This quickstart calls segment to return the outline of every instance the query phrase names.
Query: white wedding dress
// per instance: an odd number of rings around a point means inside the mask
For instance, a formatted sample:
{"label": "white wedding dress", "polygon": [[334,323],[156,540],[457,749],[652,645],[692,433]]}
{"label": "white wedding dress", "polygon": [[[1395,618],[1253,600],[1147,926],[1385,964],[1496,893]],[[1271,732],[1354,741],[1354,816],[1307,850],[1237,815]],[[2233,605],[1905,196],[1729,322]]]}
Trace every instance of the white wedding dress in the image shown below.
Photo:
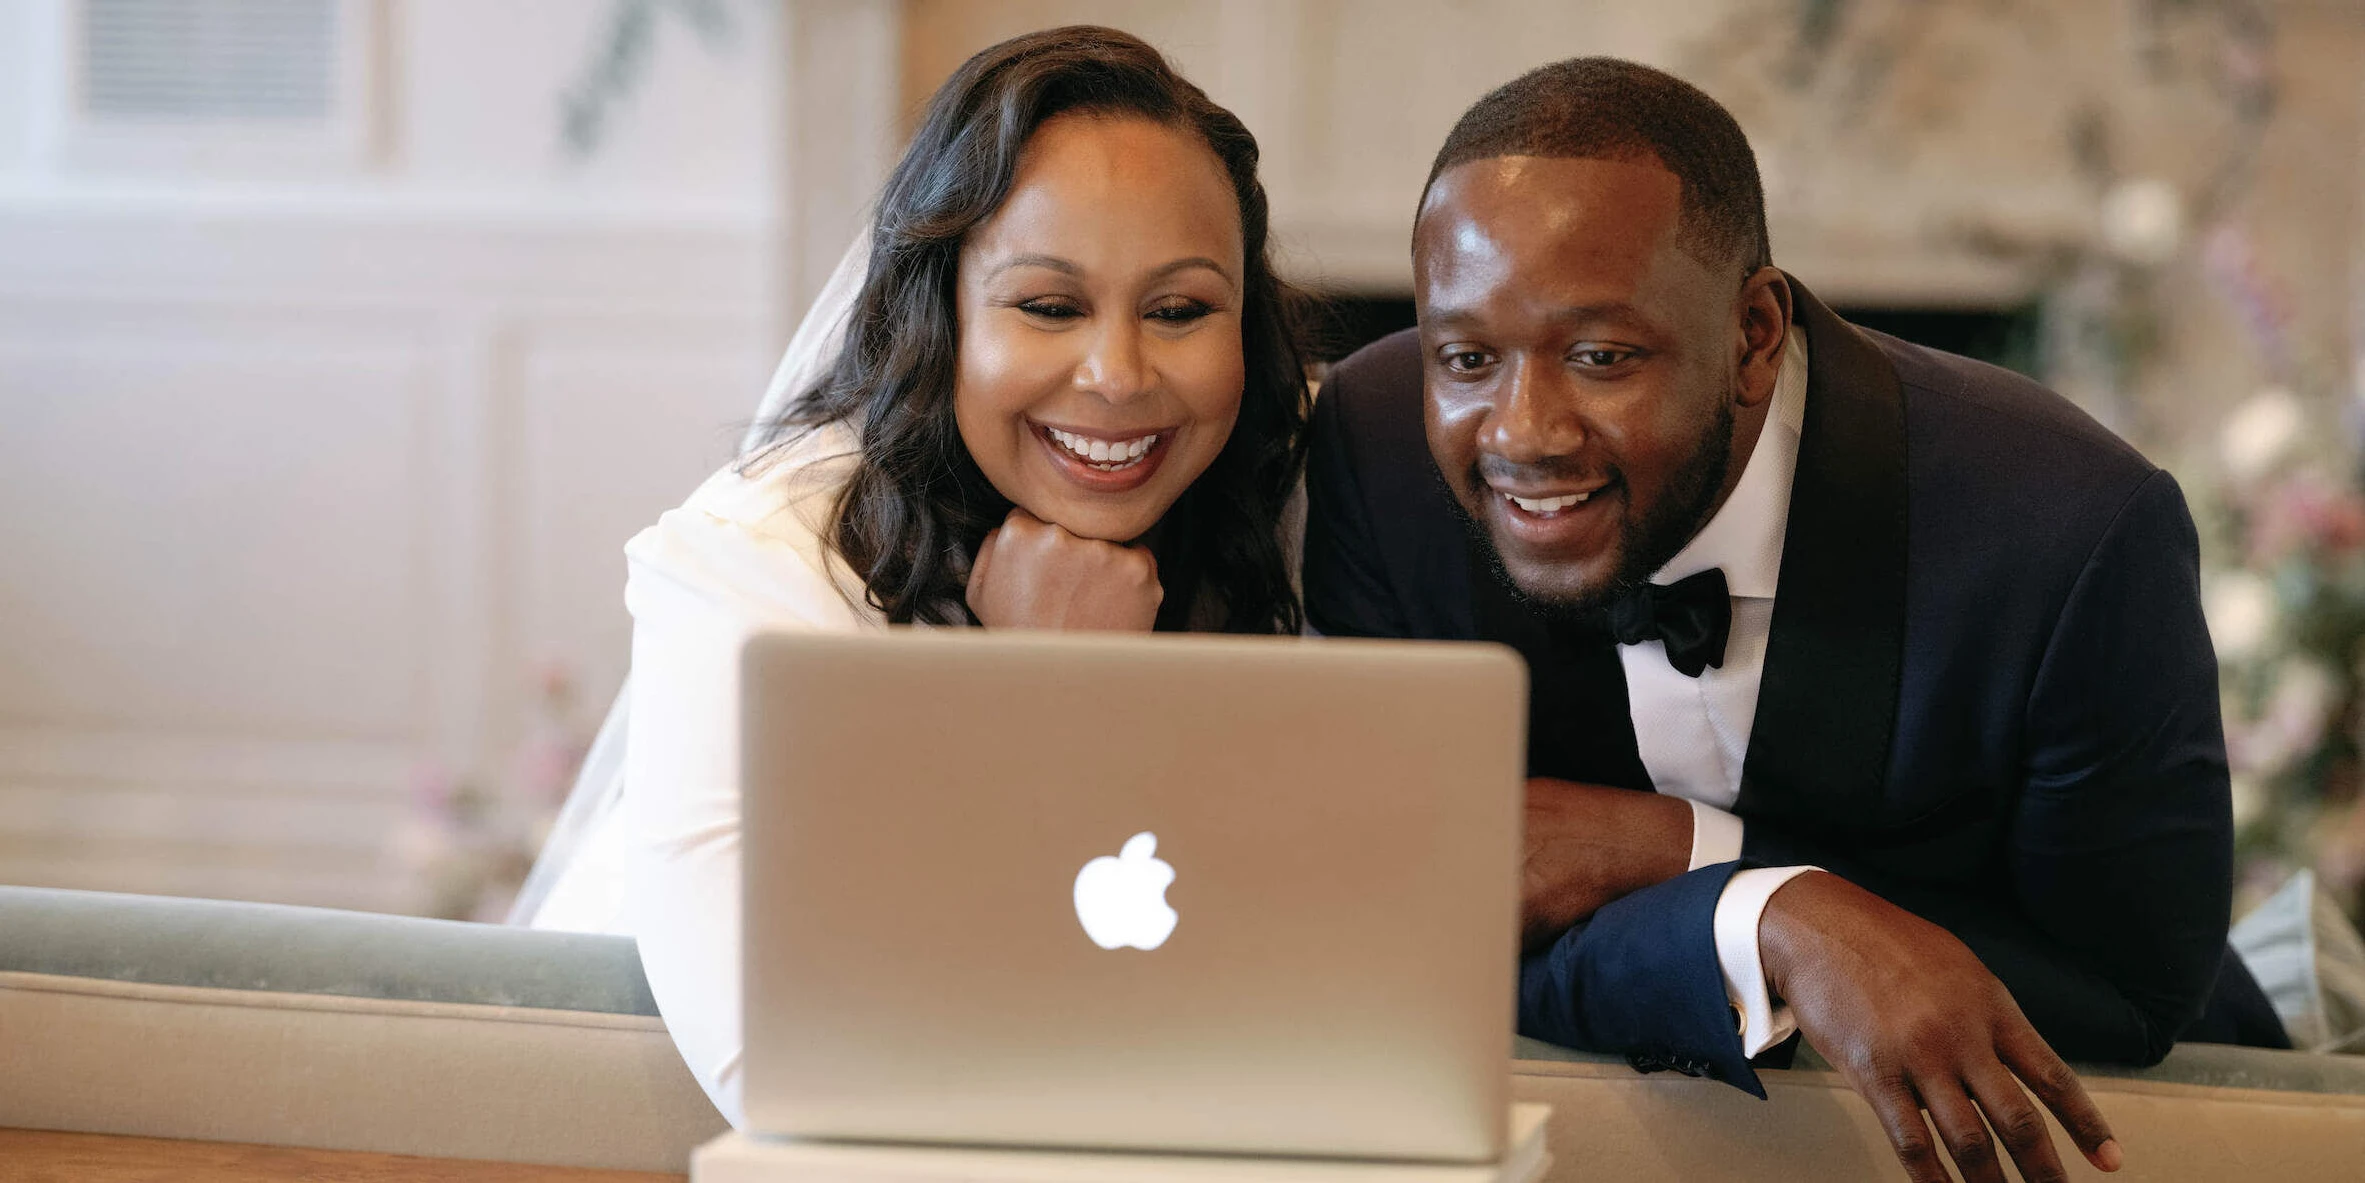
{"label": "white wedding dress", "polygon": [[[508,920],[533,927],[634,936],[654,998],[695,1077],[733,1125],[740,1123],[739,813],[736,671],[739,641],[758,627],[850,631],[883,627],[883,617],[863,599],[861,583],[823,538],[856,443],[851,429],[835,425],[813,431],[746,472],[728,466],[627,544],[626,603],[634,618],[632,668]],[[793,337],[741,449],[752,452],[769,423],[824,373],[842,344],[847,315],[867,265],[867,235],[850,247]]]}

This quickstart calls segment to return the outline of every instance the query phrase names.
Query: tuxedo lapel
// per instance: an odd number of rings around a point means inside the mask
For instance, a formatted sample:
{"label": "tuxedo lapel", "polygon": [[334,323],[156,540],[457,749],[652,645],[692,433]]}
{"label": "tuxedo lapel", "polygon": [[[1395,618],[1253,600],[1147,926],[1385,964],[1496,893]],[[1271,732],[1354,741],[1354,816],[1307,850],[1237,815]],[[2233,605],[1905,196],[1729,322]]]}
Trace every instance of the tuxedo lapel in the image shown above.
{"label": "tuxedo lapel", "polygon": [[1622,663],[1613,640],[1601,630],[1544,618],[1513,597],[1480,544],[1472,542],[1467,557],[1473,622],[1476,636],[1511,646],[1521,654],[1529,670],[1528,774],[1648,791],[1654,787],[1640,755],[1631,717]]}
{"label": "tuxedo lapel", "polygon": [[1826,831],[1864,827],[1876,817],[1884,792],[1900,689],[1907,557],[1907,484],[1902,392],[1893,366],[1882,351],[1791,279],[1795,308],[1809,345],[1809,383],[1770,635],[1736,810],[1744,816],[1786,820]]}

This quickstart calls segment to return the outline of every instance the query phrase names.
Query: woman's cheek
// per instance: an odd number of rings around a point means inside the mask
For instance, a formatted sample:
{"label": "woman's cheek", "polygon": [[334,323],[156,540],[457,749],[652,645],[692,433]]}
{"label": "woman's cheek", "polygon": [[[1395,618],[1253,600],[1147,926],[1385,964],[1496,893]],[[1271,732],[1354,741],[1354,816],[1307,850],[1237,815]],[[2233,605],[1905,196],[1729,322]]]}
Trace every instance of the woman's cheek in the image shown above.
{"label": "woman's cheek", "polygon": [[990,318],[982,318],[977,330],[962,341],[955,394],[957,423],[972,454],[982,460],[1002,456],[1017,459],[1027,434],[1022,418],[1045,394],[1057,374],[1057,357],[1046,341],[1029,342],[1024,335],[995,330]]}
{"label": "woman's cheek", "polygon": [[1237,328],[1230,332],[1198,334],[1191,341],[1195,354],[1190,360],[1189,377],[1176,394],[1184,402],[1203,442],[1203,464],[1212,462],[1237,422],[1243,398],[1245,366]]}
{"label": "woman's cheek", "polygon": [[1183,403],[1193,418],[1224,416],[1226,404],[1236,404],[1243,381],[1244,366],[1237,332],[1226,333],[1208,329],[1163,344],[1163,362],[1157,367],[1170,393]]}

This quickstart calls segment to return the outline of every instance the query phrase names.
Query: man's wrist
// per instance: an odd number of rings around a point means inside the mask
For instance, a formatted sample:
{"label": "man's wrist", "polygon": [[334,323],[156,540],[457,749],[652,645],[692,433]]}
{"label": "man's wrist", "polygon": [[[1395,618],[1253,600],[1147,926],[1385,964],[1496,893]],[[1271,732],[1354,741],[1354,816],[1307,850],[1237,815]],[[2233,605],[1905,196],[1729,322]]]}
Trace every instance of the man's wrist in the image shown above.
{"label": "man's wrist", "polygon": [[1758,947],[1765,980],[1775,998],[1787,997],[1793,968],[1812,956],[1810,947],[1816,933],[1810,916],[1814,900],[1840,880],[1829,872],[1818,869],[1799,874],[1780,886],[1767,900],[1758,923]]}
{"label": "man's wrist", "polygon": [[1692,818],[1692,829],[1688,870],[1697,870],[1702,867],[1736,860],[1741,856],[1744,836],[1744,823],[1735,815],[1694,800],[1688,802]]}

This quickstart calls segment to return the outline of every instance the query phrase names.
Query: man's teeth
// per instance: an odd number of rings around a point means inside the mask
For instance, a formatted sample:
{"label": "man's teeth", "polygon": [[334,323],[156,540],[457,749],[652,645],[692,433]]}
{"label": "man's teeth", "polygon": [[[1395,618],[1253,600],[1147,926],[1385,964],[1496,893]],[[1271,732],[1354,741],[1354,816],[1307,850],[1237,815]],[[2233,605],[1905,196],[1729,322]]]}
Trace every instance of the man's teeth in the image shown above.
{"label": "man's teeth", "polygon": [[1506,499],[1523,511],[1532,514],[1547,514],[1556,513],[1588,500],[1591,492],[1538,499],[1524,498],[1504,493]]}
{"label": "man's teeth", "polygon": [[1078,458],[1110,471],[1132,466],[1139,462],[1158,442],[1159,436],[1154,434],[1130,440],[1113,442],[1046,427],[1047,434],[1063,448]]}

